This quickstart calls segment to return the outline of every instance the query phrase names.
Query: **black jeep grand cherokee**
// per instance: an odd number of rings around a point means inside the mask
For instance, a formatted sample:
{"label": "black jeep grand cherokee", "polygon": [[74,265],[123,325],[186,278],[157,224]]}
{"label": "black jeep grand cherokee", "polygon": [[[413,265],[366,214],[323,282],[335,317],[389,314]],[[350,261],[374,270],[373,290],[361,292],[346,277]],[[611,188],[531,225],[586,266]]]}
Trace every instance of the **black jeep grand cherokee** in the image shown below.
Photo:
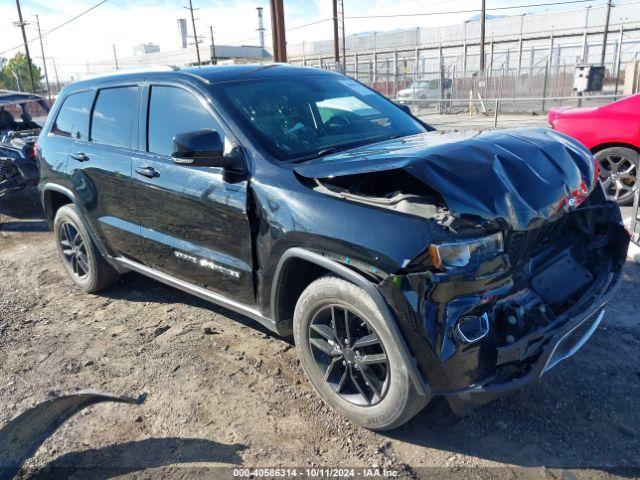
{"label": "black jeep grand cherokee", "polygon": [[67,87],[60,96],[38,141],[42,198],[65,267],[75,283],[90,293],[110,286],[124,271],[133,270],[249,316],[281,335],[293,334],[302,365],[315,389],[329,405],[358,424],[374,429],[391,429],[409,420],[435,395],[445,396],[458,413],[533,381],[581,347],[597,327],[620,275],[628,242],[617,205],[605,200],[589,151],[564,135],[545,129],[506,130],[474,135],[440,134],[377,93],[350,78],[320,70],[275,65],[192,68],[122,74],[79,82]]}

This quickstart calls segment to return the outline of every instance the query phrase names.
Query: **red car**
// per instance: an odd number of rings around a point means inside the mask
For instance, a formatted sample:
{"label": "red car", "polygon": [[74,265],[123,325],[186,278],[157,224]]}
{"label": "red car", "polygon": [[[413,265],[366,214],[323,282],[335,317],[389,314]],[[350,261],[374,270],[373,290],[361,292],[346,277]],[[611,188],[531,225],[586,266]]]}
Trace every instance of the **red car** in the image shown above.
{"label": "red car", "polygon": [[552,128],[577,139],[590,149],[599,163],[601,180],[608,197],[620,204],[627,204],[633,202],[633,191],[640,168],[639,158],[640,146],[640,94],[637,94],[603,106],[591,108],[557,108],[549,111],[548,119]]}

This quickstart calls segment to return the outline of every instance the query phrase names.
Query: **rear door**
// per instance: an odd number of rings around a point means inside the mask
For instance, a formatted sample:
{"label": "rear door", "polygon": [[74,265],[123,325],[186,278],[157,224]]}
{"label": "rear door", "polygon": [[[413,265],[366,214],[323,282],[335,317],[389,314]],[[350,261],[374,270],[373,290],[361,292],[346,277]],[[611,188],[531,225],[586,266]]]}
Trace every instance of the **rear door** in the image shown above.
{"label": "rear door", "polygon": [[[85,90],[71,93],[63,100],[52,126],[45,139],[46,149],[42,149],[42,155],[46,154],[44,166],[49,166],[54,172],[66,172],[71,147],[82,148],[88,144],[90,112],[95,94],[94,90]],[[46,167],[42,172],[41,181],[46,182],[50,173]]]}
{"label": "rear door", "polygon": [[137,129],[140,89],[137,85],[98,88],[91,113],[89,142],[78,143],[72,147],[69,153],[69,174],[75,190],[80,197],[92,226],[112,255],[122,255],[139,260],[142,251],[137,214],[131,185],[132,145],[137,139]]}
{"label": "rear door", "polygon": [[206,97],[194,89],[182,85],[152,84],[145,91],[147,112],[142,112],[141,122],[147,121],[140,135],[143,139],[133,165],[133,185],[146,255],[146,263],[152,268],[247,304],[254,304],[252,261],[252,243],[247,211],[247,180],[229,179],[221,167],[196,167],[174,164],[171,157],[173,137],[177,134],[205,128],[217,130],[229,148],[235,143],[229,131],[213,110]]}

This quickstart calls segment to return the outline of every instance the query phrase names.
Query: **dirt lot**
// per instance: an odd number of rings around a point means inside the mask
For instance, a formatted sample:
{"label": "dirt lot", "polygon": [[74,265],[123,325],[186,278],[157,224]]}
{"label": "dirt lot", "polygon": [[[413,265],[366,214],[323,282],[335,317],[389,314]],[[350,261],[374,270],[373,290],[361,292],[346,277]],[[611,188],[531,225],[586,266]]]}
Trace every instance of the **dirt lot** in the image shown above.
{"label": "dirt lot", "polygon": [[135,396],[148,391],[148,400],[141,406],[103,404],[89,408],[62,426],[38,451],[22,473],[25,477],[48,478],[57,471],[65,478],[231,478],[234,464],[251,467],[334,466],[392,467],[407,477],[494,478],[632,478],[640,474],[640,265],[628,264],[618,298],[610,305],[604,323],[582,350],[547,375],[543,380],[510,397],[492,403],[461,419],[453,415],[443,402],[435,402],[405,427],[383,436],[354,426],[326,408],[304,378],[291,341],[274,336],[250,320],[135,274],[126,275],[118,286],[98,295],[88,295],[74,288],[64,273],[45,223],[35,218],[13,218],[5,215],[0,221],[0,426],[48,396],[88,388]]}

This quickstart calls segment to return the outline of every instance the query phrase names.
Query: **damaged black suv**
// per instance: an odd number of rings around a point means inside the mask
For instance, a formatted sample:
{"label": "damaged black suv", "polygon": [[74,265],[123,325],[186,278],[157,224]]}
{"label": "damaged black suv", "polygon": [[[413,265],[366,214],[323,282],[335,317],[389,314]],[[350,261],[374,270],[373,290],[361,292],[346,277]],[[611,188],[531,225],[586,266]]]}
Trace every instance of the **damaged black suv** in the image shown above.
{"label": "damaged black suv", "polygon": [[61,93],[39,138],[40,186],[45,211],[54,230],[61,258],[72,280],[90,293],[111,286],[121,273],[133,270],[246,315],[282,335],[293,335],[305,374],[326,403],[356,423],[372,429],[391,429],[409,420],[435,396],[444,396],[457,414],[531,382],[579,349],[596,329],[621,274],[629,239],[616,204],[605,200],[589,151],[572,139],[548,129],[523,129],[474,134],[440,134],[370,88],[344,76],[321,70],[275,65],[171,69],[121,74],[74,83]]}

